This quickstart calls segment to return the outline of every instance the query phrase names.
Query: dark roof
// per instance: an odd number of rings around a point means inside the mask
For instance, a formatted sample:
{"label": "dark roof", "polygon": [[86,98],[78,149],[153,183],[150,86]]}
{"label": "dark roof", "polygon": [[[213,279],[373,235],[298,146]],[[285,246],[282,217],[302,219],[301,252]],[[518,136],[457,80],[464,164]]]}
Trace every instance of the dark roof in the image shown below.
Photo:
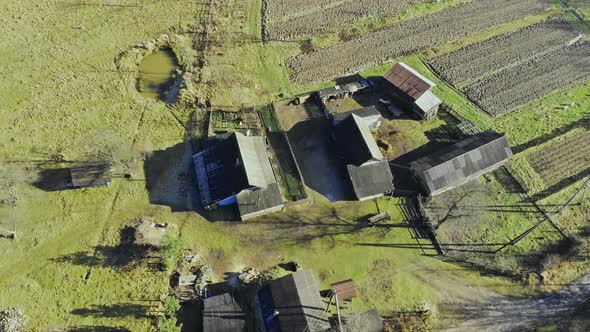
{"label": "dark roof", "polygon": [[336,113],[332,114],[332,116],[333,120],[337,122],[341,121],[345,119],[352,114],[354,114],[362,118],[377,116],[381,117],[381,113],[377,110],[375,106],[368,106],[370,107],[365,107],[363,108],[345,112]]}
{"label": "dark roof", "polygon": [[247,190],[243,191],[237,195],[237,202],[240,215],[243,219],[247,219],[248,217],[252,217],[262,212],[282,206],[283,204],[282,196],[278,185],[274,183],[267,186],[267,188],[255,190]]}
{"label": "dark roof", "polygon": [[337,143],[344,155],[344,159],[351,165],[359,166],[372,159],[382,159],[383,157],[372,135],[368,125],[362,118],[354,114],[349,114],[345,119],[334,125],[334,135]]}
{"label": "dark roof", "polygon": [[[324,313],[324,307],[316,280],[311,270],[302,270],[272,281],[259,292],[259,298],[267,332],[299,332],[303,331],[312,332],[325,331],[331,327]],[[279,313],[274,316],[275,310]]]}
{"label": "dark roof", "polygon": [[383,77],[395,87],[399,90],[415,100],[419,98],[423,94],[435,86],[435,84],[413,69],[404,63],[401,62],[394,65]]}
{"label": "dark roof", "polygon": [[276,182],[266,151],[266,146],[262,137],[254,136],[246,136],[240,133],[235,132],[217,136],[207,141],[205,148],[193,156],[201,199],[206,206],[239,193],[243,190],[254,187],[264,188],[271,184]]}
{"label": "dark roof", "polygon": [[219,295],[207,298],[203,300],[203,311],[202,315],[203,327],[203,332],[238,332],[246,330],[246,316],[240,304],[234,296],[230,293]]}
{"label": "dark roof", "polygon": [[104,187],[109,185],[111,180],[110,175],[111,165],[107,163],[101,163],[99,164],[90,164],[74,167],[70,169],[71,182],[73,187],[77,188]]}
{"label": "dark roof", "polygon": [[385,193],[394,189],[392,182],[393,182],[393,177],[387,160],[381,160],[362,165],[359,167],[352,165],[347,166],[348,171],[353,187],[355,193],[358,199],[366,198]]}
{"label": "dark roof", "polygon": [[488,131],[471,137],[442,149],[435,153],[411,163],[411,168],[414,173],[418,175],[429,194],[434,195],[458,186],[483,174],[493,170],[502,165],[513,155],[505,136],[491,131]]}

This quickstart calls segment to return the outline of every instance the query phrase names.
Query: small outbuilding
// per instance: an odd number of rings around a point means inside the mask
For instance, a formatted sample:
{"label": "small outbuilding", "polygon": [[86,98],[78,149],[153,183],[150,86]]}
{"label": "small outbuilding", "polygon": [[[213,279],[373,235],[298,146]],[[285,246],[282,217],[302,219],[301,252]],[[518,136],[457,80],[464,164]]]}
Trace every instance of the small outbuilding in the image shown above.
{"label": "small outbuilding", "polygon": [[282,197],[274,175],[266,149],[266,145],[263,138],[259,136],[247,136],[237,131],[216,136],[205,143],[205,147],[193,156],[201,201],[204,207],[212,209],[222,206],[233,205],[237,204],[242,220],[280,209],[283,205]]}
{"label": "small outbuilding", "polygon": [[380,113],[375,106],[366,107],[350,111],[337,113],[332,114],[332,124],[335,126],[341,122],[346,119],[352,114],[353,114],[363,119],[367,124],[371,130],[377,129],[381,125],[383,118]]}
{"label": "small outbuilding", "polygon": [[244,306],[236,295],[231,293],[223,294],[203,299],[203,310],[202,314],[203,330],[205,332],[235,332],[246,331],[247,318],[246,314],[243,310]]}
{"label": "small outbuilding", "polygon": [[316,332],[325,331],[330,328],[330,323],[324,313],[324,307],[317,282],[311,270],[302,270],[270,282],[258,292],[257,298],[260,305],[260,311],[265,328],[267,332]]}
{"label": "small outbuilding", "polygon": [[108,163],[100,163],[96,164],[87,164],[74,167],[70,169],[71,184],[73,188],[86,188],[105,187],[109,185],[111,181],[111,165]]}
{"label": "small outbuilding", "polygon": [[393,190],[393,178],[389,164],[382,154],[370,130],[371,123],[366,121],[364,118],[354,113],[350,113],[342,119],[334,123],[334,136],[336,143],[339,147],[342,154],[342,158],[346,161],[348,174],[357,199],[362,201],[379,197]]}
{"label": "small outbuilding", "polygon": [[392,89],[393,94],[399,97],[406,104],[410,105],[413,112],[421,118],[427,120],[437,115],[438,109],[442,102],[431,90],[435,85],[434,83],[403,62],[396,64],[383,76],[385,80]]}
{"label": "small outbuilding", "polygon": [[434,196],[459,186],[486,173],[490,172],[504,165],[513,154],[505,136],[495,132],[487,131],[480,134],[473,136],[440,150],[435,153],[411,163],[410,168],[413,175],[420,183],[424,191],[430,196]]}

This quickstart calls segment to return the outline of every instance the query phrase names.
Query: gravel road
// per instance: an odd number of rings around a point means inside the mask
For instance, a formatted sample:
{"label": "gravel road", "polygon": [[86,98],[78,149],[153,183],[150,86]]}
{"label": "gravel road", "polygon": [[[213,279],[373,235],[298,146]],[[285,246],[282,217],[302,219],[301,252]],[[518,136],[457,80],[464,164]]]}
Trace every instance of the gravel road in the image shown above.
{"label": "gravel road", "polygon": [[494,295],[475,302],[459,305],[451,305],[443,315],[443,320],[452,320],[460,323],[439,330],[448,332],[463,331],[519,331],[531,329],[545,321],[566,317],[577,306],[590,298],[590,273],[570,285],[564,287],[553,295],[528,299],[513,299],[499,295]]}

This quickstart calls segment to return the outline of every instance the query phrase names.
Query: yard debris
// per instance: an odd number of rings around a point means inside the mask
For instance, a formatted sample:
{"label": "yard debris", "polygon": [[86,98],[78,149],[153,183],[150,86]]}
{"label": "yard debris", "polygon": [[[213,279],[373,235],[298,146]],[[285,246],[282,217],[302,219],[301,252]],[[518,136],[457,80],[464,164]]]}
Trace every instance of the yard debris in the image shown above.
{"label": "yard debris", "polygon": [[0,311],[0,332],[24,332],[25,330],[26,320],[23,309],[19,308],[11,308],[11,309]]}

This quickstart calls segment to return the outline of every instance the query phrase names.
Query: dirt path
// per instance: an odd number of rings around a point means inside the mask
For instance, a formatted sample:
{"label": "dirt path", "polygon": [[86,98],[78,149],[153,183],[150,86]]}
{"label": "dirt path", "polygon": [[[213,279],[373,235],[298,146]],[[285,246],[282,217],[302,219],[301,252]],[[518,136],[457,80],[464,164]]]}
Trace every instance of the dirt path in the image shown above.
{"label": "dirt path", "polygon": [[439,330],[442,331],[509,331],[527,329],[531,329],[538,324],[548,320],[563,318],[572,313],[572,309],[590,298],[590,273],[571,284],[565,286],[558,292],[552,295],[528,299],[513,299],[499,295],[494,295],[475,302],[450,305],[442,316],[443,320],[455,321],[459,323]]}

